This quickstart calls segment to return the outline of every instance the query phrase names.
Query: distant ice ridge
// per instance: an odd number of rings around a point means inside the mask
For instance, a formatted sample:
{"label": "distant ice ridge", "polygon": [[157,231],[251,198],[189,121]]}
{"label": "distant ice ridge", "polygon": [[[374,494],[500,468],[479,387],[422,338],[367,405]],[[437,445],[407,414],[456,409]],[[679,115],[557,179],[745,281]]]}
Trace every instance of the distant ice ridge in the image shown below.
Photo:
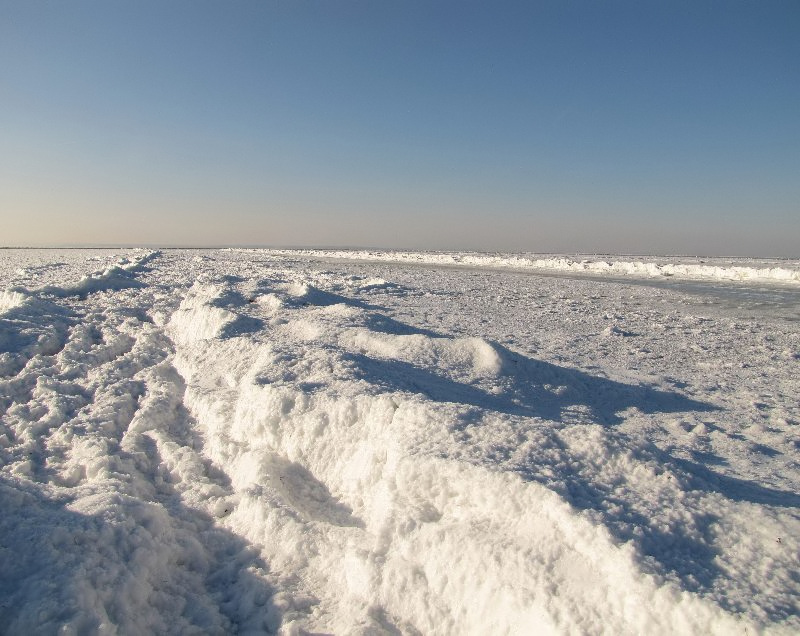
{"label": "distant ice ridge", "polygon": [[668,277],[696,280],[752,281],[800,284],[800,261],[780,261],[780,265],[762,262],[739,265],[728,259],[708,259],[692,262],[679,258],[663,258],[648,260],[606,260],[599,258],[587,258],[579,260],[566,256],[551,256],[540,258],[535,255],[479,253],[475,252],[421,252],[354,250],[269,250],[274,253],[285,255],[302,255],[327,258],[441,265],[529,269],[617,276],[630,276],[647,278]]}

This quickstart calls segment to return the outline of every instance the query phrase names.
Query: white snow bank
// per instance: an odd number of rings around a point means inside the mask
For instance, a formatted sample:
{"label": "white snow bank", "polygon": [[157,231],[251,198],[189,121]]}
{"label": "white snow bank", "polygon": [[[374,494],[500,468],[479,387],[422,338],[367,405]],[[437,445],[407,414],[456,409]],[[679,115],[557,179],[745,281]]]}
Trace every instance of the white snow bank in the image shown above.
{"label": "white snow bank", "polygon": [[764,267],[728,264],[712,264],[716,259],[705,259],[710,263],[661,261],[584,259],[578,260],[564,256],[542,258],[534,255],[490,254],[465,252],[449,253],[357,250],[269,250],[273,254],[402,263],[418,263],[422,264],[546,270],[562,272],[619,276],[632,276],[646,278],[669,277],[698,280],[751,281],[800,284],[800,265],[795,260],[779,266]]}

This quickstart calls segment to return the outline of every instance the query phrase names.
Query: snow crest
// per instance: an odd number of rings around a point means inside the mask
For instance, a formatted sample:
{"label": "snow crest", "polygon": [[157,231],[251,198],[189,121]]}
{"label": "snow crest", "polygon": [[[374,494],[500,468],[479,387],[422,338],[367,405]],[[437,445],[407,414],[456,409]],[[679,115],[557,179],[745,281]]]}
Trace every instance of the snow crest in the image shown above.
{"label": "snow crest", "polygon": [[26,302],[29,297],[23,290],[7,289],[0,292],[0,314],[19,306]]}

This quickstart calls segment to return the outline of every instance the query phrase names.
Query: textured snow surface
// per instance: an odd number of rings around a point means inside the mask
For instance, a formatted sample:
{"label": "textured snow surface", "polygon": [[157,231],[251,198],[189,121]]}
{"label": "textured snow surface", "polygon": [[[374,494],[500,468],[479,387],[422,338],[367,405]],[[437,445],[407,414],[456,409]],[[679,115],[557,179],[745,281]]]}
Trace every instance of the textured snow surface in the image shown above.
{"label": "textured snow surface", "polygon": [[267,251],[1,250],[0,266],[0,632],[12,634],[251,633],[314,634],[711,634],[796,633],[800,630],[798,406],[800,292],[777,288],[671,287],[475,267],[445,268],[414,264],[343,262]]}

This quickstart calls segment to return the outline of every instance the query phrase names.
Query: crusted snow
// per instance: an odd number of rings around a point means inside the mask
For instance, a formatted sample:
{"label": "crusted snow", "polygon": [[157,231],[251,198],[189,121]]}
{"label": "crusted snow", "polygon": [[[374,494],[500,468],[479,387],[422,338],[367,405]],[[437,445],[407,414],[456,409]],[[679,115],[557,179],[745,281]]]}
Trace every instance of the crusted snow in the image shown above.
{"label": "crusted snow", "polygon": [[408,263],[320,262],[320,254],[278,254],[273,251],[91,251],[3,250],[0,268],[0,504],[0,629],[5,633],[562,634],[795,633],[799,630],[797,565],[800,522],[797,436],[800,296],[789,288],[747,290],[665,287],[583,278],[566,279],[479,267],[451,269]]}

